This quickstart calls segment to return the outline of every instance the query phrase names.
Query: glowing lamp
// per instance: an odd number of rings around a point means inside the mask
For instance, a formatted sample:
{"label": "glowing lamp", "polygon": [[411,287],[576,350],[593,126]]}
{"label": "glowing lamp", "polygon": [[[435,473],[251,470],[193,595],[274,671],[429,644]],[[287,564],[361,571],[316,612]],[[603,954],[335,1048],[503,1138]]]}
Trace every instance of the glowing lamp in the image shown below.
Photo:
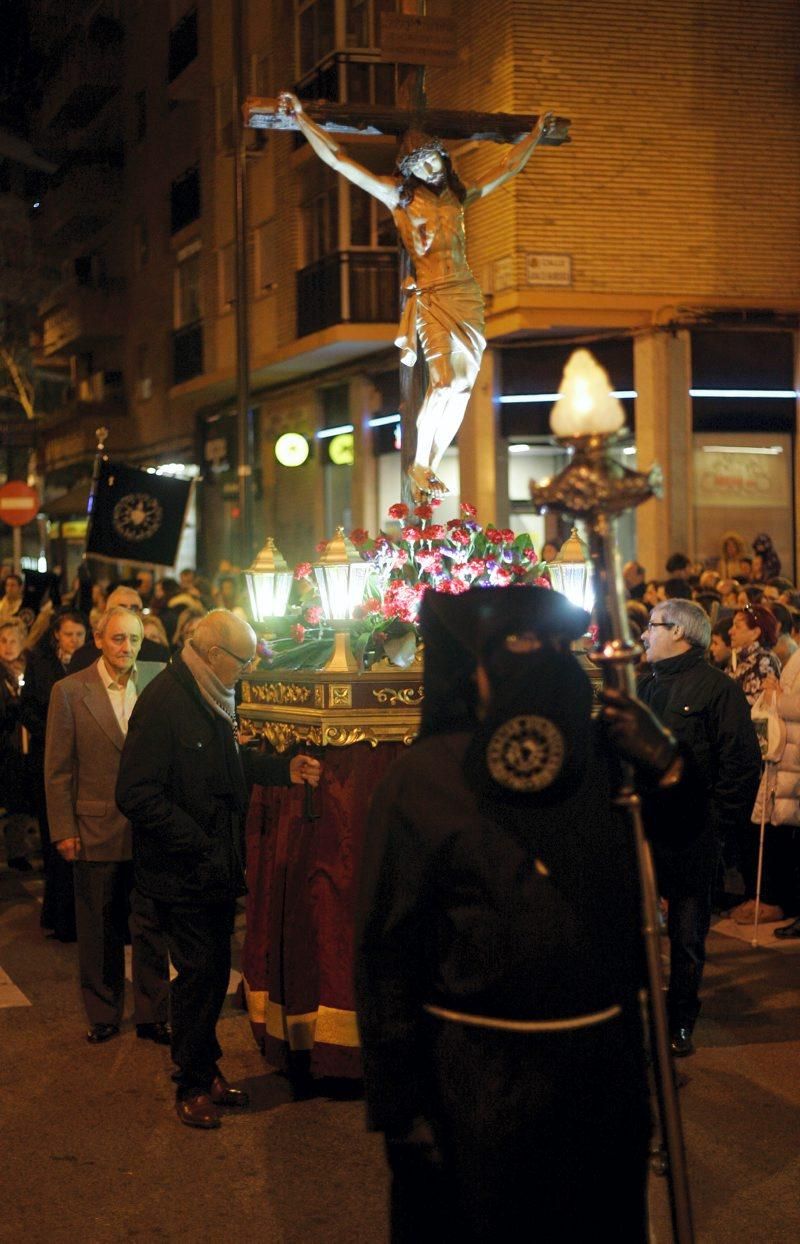
{"label": "glowing lamp", "polygon": [[314,567],[314,572],[320,594],[323,613],[334,629],[335,639],[333,654],[324,669],[329,672],[354,672],[358,670],[358,664],[353,655],[350,645],[349,626],[355,609],[362,603],[370,569],[369,564],[362,560],[355,546],[346,538],[343,528],[339,527]]}
{"label": "glowing lamp", "polygon": [[591,583],[590,566],[587,547],[579,538],[577,529],[573,526],[570,536],[563,544],[556,558],[546,564],[554,590],[562,593],[573,605],[591,612],[594,602],[594,595]]}
{"label": "glowing lamp", "polygon": [[618,398],[612,394],[612,385],[606,372],[588,351],[580,349],[572,353],[565,367],[557,400],[551,412],[550,425],[555,435],[562,438],[592,436],[607,436],[617,432],[625,425],[625,412]]}
{"label": "glowing lamp", "polygon": [[292,584],[293,577],[284,558],[276,547],[272,537],[268,537],[264,546],[246,572],[245,576],[254,620],[258,622],[264,622],[270,619],[284,616]]}
{"label": "glowing lamp", "polygon": [[306,438],[298,433],[285,433],[279,437],[275,444],[274,451],[277,461],[282,465],[288,467],[297,467],[305,463],[309,456],[309,444]]}

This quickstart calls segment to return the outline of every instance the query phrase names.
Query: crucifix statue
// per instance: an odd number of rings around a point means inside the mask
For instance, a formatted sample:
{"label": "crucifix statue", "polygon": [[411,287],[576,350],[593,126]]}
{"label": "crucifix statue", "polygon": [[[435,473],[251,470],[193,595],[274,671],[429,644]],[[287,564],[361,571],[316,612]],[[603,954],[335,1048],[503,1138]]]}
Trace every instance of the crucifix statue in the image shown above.
{"label": "crucifix statue", "polygon": [[[374,110],[360,108],[358,117],[345,108],[322,104],[305,106],[296,95],[285,91],[276,101],[250,101],[245,105],[248,124],[266,128],[298,128],[322,161],[383,204],[391,212],[409,263],[401,288],[405,299],[397,341],[403,365],[413,369],[420,352],[427,367],[427,388],[416,408],[416,448],[407,468],[413,499],[419,500],[448,491],[437,472],[441,459],[459,431],[485,349],[483,295],[467,263],[464,208],[507,183],[523,169],[538,145],[567,143],[569,122],[550,113],[531,118],[450,112],[382,114],[377,118],[363,115]],[[441,138],[418,131],[421,123],[448,136],[513,143],[511,148],[479,182],[463,183]],[[334,138],[335,131],[404,134],[394,176],[379,176],[355,161]]]}

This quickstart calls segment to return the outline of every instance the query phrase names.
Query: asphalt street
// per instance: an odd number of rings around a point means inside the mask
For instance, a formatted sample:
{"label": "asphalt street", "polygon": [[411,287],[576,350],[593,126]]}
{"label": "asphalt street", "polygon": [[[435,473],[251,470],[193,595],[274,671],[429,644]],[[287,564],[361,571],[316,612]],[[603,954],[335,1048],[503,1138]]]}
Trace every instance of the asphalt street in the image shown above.
{"label": "asphalt street", "polygon": [[[386,1184],[380,1139],[365,1132],[362,1101],[328,1092],[296,1102],[285,1079],[264,1063],[235,999],[235,974],[220,1027],[228,1079],[251,1092],[252,1108],[246,1113],[228,1112],[219,1132],[196,1132],[180,1125],[174,1114],[168,1050],[137,1039],[129,1015],[119,1037],[100,1047],[87,1046],[77,983],[76,947],[46,940],[38,924],[42,878],[15,874],[0,865],[0,1138],[0,1241],[31,1244],[114,1244],[118,1241],[195,1241],[206,1244],[245,1238],[265,1244],[296,1244],[317,1238],[331,1244],[384,1244]],[[711,934],[705,1008],[697,1031],[698,1053],[679,1064],[680,1090],[698,1241],[702,1244],[771,1244],[800,1238],[800,943],[778,944],[767,926],[756,949],[749,944],[750,932],[721,921]],[[652,1180],[654,1240],[669,1241],[664,1179]],[[613,1224],[598,1224],[598,1238],[613,1237]]]}

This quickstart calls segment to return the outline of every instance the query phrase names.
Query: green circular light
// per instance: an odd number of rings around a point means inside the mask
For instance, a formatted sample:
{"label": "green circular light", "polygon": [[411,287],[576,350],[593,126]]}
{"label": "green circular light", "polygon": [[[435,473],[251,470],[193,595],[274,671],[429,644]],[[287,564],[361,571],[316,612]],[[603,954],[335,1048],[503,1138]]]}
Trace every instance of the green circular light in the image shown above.
{"label": "green circular light", "polygon": [[352,465],[354,461],[354,437],[352,432],[338,434],[331,438],[329,444],[329,455],[331,462],[337,465]]}
{"label": "green circular light", "polygon": [[275,445],[275,457],[281,465],[288,467],[297,467],[303,464],[308,458],[310,450],[308,440],[299,433],[285,433],[279,437]]}

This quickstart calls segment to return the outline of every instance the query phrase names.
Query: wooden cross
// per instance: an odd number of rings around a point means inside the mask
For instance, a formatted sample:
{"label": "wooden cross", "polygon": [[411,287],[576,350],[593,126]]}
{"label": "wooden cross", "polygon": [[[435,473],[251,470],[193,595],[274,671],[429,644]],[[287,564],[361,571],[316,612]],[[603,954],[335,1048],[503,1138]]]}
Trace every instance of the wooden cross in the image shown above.
{"label": "wooden cross", "polygon": [[[424,68],[420,66],[400,66],[405,72],[398,95],[400,107],[365,105],[352,106],[323,101],[303,101],[304,112],[328,133],[355,136],[396,135],[402,141],[411,131],[423,131],[435,138],[515,144],[527,137],[539,119],[536,114],[513,114],[427,109],[424,86]],[[408,480],[408,469],[413,458],[416,414],[427,383],[424,359],[420,355],[414,368],[400,365],[401,422],[401,471],[404,501],[412,500]],[[243,104],[244,126],[260,130],[295,131],[299,128],[293,115],[286,115],[276,99],[248,98]],[[558,146],[569,142],[569,119],[558,117],[551,133],[543,137],[541,145]],[[400,288],[411,270],[411,261],[401,245]]]}

